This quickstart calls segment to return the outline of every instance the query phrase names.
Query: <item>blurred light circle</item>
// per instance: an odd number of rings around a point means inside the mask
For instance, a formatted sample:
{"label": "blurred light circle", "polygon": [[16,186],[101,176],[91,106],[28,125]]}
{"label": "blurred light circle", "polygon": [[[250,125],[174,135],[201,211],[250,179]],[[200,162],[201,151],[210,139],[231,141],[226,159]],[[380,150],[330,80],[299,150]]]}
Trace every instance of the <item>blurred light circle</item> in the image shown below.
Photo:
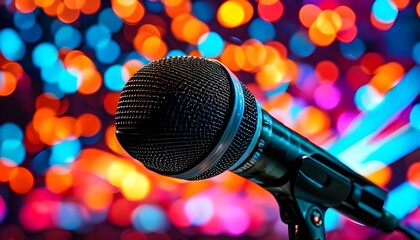
{"label": "blurred light circle", "polygon": [[263,43],[266,43],[274,39],[276,34],[276,31],[271,23],[259,18],[256,18],[250,23],[248,31],[250,36],[254,39],[255,39]]}
{"label": "blurred light circle", "polygon": [[314,92],[314,99],[316,104],[321,108],[328,110],[330,110],[336,107],[339,103],[341,99],[341,93],[339,89],[333,84],[324,84],[317,87]]}
{"label": "blurred light circle", "polygon": [[224,42],[222,38],[218,33],[214,32],[208,32],[203,35],[199,38],[198,45],[198,49],[202,56],[208,58],[214,58],[219,56],[222,52],[224,48]]}
{"label": "blurred light circle", "polygon": [[102,24],[97,24],[90,27],[89,27],[85,33],[85,38],[87,43],[91,48],[96,49],[107,44],[111,39],[111,33],[110,29]]}
{"label": "blurred light circle", "polygon": [[18,34],[14,29],[8,28],[6,28],[0,31],[0,51],[3,55],[3,56],[12,61],[17,61],[21,59],[24,55],[26,50],[26,46]]}
{"label": "blurred light circle", "polygon": [[375,1],[372,6],[372,11],[373,15],[379,22],[387,24],[393,23],[397,17],[398,13],[398,9],[394,2],[391,0],[375,0]]}
{"label": "blurred light circle", "polygon": [[181,50],[176,49],[172,49],[174,50],[170,50],[167,54],[166,57],[177,56],[184,56],[187,54]]}
{"label": "blurred light circle", "polygon": [[28,169],[21,167],[17,167],[14,171],[9,181],[9,185],[12,191],[18,194],[25,194],[27,193],[33,188],[34,184],[34,178],[32,174]]}
{"label": "blurred light circle", "polygon": [[70,70],[72,69],[68,70],[60,71],[58,78],[58,88],[64,93],[75,93],[78,89],[80,85],[80,82],[78,78],[78,74],[77,70]]}
{"label": "blurred light circle", "polygon": [[120,65],[113,65],[105,71],[104,78],[104,82],[106,87],[111,90],[114,91],[121,91],[130,77],[128,71]]}
{"label": "blurred light circle", "polygon": [[36,21],[35,15],[32,11],[32,13],[28,13],[16,12],[15,14],[14,12],[13,18],[15,26],[20,29],[28,29],[34,25]]}
{"label": "blurred light circle", "polygon": [[1,125],[0,126],[0,141],[3,141],[7,139],[11,139],[21,141],[23,140],[23,132],[21,128],[15,123],[11,122],[8,122]]}
{"label": "blurred light circle", "polygon": [[123,195],[126,199],[134,201],[144,199],[150,192],[151,188],[151,184],[149,179],[143,174],[136,172],[131,172],[125,176],[121,183],[121,191]]}
{"label": "blurred light circle", "polygon": [[115,41],[111,40],[112,41],[109,41],[105,44],[101,45],[97,47],[95,52],[96,56],[100,62],[108,64],[112,63],[117,60],[121,53],[121,51],[120,47]]}
{"label": "blurred light circle", "polygon": [[219,8],[217,12],[217,18],[221,25],[222,25],[227,28],[232,28],[237,27],[245,23],[246,11],[243,6],[239,2],[230,0],[225,2],[219,7]]}
{"label": "blurred light circle", "polygon": [[58,60],[51,65],[47,67],[42,68],[41,71],[41,77],[43,81],[50,83],[54,83],[58,82],[62,73],[62,72],[66,71],[66,70],[61,60]]}
{"label": "blurred light circle", "polygon": [[60,28],[57,32],[54,37],[55,43],[57,47],[61,48],[65,47],[71,49],[75,49],[81,43],[82,37],[80,32],[75,28],[69,25],[65,25]]}
{"label": "blurred light circle", "polygon": [[214,6],[214,5],[207,1],[203,0],[198,0],[200,1],[193,1],[193,4],[192,9],[195,16],[200,20],[207,23],[211,21],[214,18],[216,10]]}
{"label": "blurred light circle", "polygon": [[27,29],[22,29],[20,30],[20,34],[23,40],[27,43],[34,43],[38,41],[39,41],[42,36],[43,32],[43,30],[40,24],[38,23],[36,23]]}
{"label": "blurred light circle", "polygon": [[32,58],[34,65],[35,65],[41,68],[48,67],[55,63],[57,61],[58,57],[58,51],[55,45],[52,44],[47,42],[43,42],[43,43],[38,44],[34,49],[32,53]]}
{"label": "blurred light circle", "polygon": [[225,230],[228,235],[235,236],[239,236],[245,233],[250,226],[251,220],[250,221],[250,217],[241,207],[234,205],[232,207],[226,208],[223,212],[223,214],[222,219]]}
{"label": "blurred light circle", "polygon": [[56,165],[64,165],[72,163],[80,153],[82,147],[79,139],[76,139],[72,140],[66,140],[56,144],[52,146],[52,150],[51,155],[49,161],[51,166]]}
{"label": "blurred light circle", "polygon": [[111,8],[106,8],[101,11],[98,18],[99,23],[107,27],[112,33],[116,32],[121,29],[122,25],[123,27],[123,22],[115,13]]}
{"label": "blurred light circle", "polygon": [[196,196],[198,197],[193,197],[187,200],[184,206],[184,211],[186,216],[191,224],[194,225],[199,226],[204,224],[210,220],[214,213],[213,205],[211,201],[208,197],[202,196]]}
{"label": "blurred light circle", "polygon": [[22,142],[23,141],[12,139],[8,139],[6,140],[2,140],[1,144],[0,145],[0,151],[1,157],[6,158],[12,161],[17,165],[20,165],[24,160],[26,155],[26,151]]}
{"label": "blurred light circle", "polygon": [[69,202],[64,202],[59,205],[59,206],[57,214],[57,222],[58,226],[67,230],[74,230],[78,229],[84,225],[84,222],[82,214],[80,207],[77,203]]}
{"label": "blurred light circle", "polygon": [[257,8],[259,16],[264,20],[270,22],[274,22],[280,19],[284,12],[284,8],[282,3],[278,0],[265,0],[267,1],[262,0],[264,1],[259,1]]}
{"label": "blurred light circle", "polygon": [[165,211],[158,206],[149,204],[145,204],[136,208],[132,214],[132,221],[133,227],[137,230],[141,232],[163,232],[169,228],[169,223]]}
{"label": "blurred light circle", "polygon": [[316,48],[314,44],[312,44],[308,38],[306,33],[302,32],[297,32],[291,37],[289,45],[291,51],[296,55],[300,57],[307,57],[311,55],[315,50]]}

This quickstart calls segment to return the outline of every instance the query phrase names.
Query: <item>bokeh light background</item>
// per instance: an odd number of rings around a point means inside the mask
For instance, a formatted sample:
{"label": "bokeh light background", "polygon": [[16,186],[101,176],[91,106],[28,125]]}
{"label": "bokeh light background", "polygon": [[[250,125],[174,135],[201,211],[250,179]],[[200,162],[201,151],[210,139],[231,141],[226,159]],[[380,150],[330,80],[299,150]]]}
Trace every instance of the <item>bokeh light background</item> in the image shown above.
{"label": "bokeh light background", "polygon": [[[269,194],[255,185],[231,173],[200,182],[187,182],[160,176],[149,171],[129,157],[116,141],[114,116],[120,92],[131,75],[149,61],[167,56],[192,55],[218,59],[234,72],[251,90],[265,109],[276,118],[323,147],[354,169],[390,192],[386,207],[412,228],[420,230],[420,3],[416,0],[341,1],[337,0],[268,0],[252,1],[232,0],[224,1],[150,0],[146,1],[128,0],[0,0],[0,239],[124,239],[213,239],[229,238],[252,239],[287,239],[287,226],[280,221],[277,204]],[[385,235],[373,229],[356,224],[333,211],[328,211],[326,223],[329,239],[405,239],[400,233]]]}

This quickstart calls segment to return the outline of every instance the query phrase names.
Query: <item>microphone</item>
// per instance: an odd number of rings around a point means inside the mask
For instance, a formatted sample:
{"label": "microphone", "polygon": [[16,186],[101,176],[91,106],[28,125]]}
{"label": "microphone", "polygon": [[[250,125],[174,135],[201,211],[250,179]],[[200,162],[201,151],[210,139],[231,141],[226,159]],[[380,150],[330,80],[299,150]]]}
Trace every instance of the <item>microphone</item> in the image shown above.
{"label": "microphone", "polygon": [[[400,227],[398,219],[383,208],[387,192],[352,170],[327,152],[273,118],[261,108],[250,91],[220,62],[197,57],[168,57],[151,62],[135,73],[129,80],[122,91],[116,112],[116,135],[123,148],[133,157],[143,163],[146,168],[163,175],[186,180],[198,180],[210,178],[229,170],[258,184],[272,193],[280,204],[282,220],[287,223],[295,223],[296,214],[292,211],[298,209],[304,213],[298,222],[313,221],[312,231],[318,231],[316,221],[322,219],[324,211],[328,208],[333,208],[359,222],[379,229],[385,232],[390,232]],[[317,211],[316,215],[309,206],[315,206]],[[284,205],[293,205],[293,210]],[[289,234],[294,234],[291,229],[289,224]]]}

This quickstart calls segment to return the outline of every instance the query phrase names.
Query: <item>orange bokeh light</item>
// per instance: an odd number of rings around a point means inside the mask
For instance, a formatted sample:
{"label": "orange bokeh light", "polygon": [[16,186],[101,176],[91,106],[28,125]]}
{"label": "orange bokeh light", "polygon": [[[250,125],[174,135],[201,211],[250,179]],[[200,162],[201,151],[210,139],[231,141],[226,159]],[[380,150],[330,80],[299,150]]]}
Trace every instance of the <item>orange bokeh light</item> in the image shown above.
{"label": "orange bokeh light", "polygon": [[58,6],[56,12],[57,10],[57,15],[58,19],[65,23],[72,23],[76,21],[79,18],[80,14],[80,10],[76,9],[71,9],[66,6],[64,2],[61,2]]}
{"label": "orange bokeh light", "polygon": [[91,137],[95,135],[100,131],[101,127],[102,124],[100,120],[96,115],[89,113],[85,113],[78,117],[76,123],[76,128],[81,130],[80,131],[82,136],[87,137]]}
{"label": "orange bokeh light", "polygon": [[372,78],[370,82],[370,86],[371,84],[377,91],[381,93],[385,93],[387,92],[398,83],[401,78],[405,73],[405,71],[404,67],[400,64],[396,62],[391,62],[377,68],[375,74]]}
{"label": "orange bokeh light", "polygon": [[20,11],[21,12],[25,13],[29,13],[33,12],[36,8],[36,6],[34,0],[15,0],[15,5],[16,9]]}
{"label": "orange bokeh light", "polygon": [[21,167],[17,167],[13,172],[11,176],[10,177],[9,184],[12,191],[18,194],[25,194],[31,190],[33,188],[34,184],[34,178],[32,174],[28,169]]}
{"label": "orange bokeh light", "polygon": [[384,167],[373,173],[366,176],[367,179],[380,186],[385,186],[389,181],[390,180],[392,175],[392,171],[390,167],[388,166],[384,166]]}
{"label": "orange bokeh light", "polygon": [[180,15],[186,14],[190,14],[192,9],[192,5],[191,1],[185,0],[164,0],[165,8],[165,12],[170,18],[174,18]]}
{"label": "orange bokeh light", "polygon": [[420,189],[420,162],[416,162],[416,163],[411,164],[409,168],[408,169],[407,174],[407,178],[408,182],[409,182],[416,187]]}
{"label": "orange bokeh light", "polygon": [[314,23],[318,16],[322,11],[321,10],[318,6],[311,4],[306,4],[300,9],[299,14],[299,18],[303,26],[304,26],[308,28]]}
{"label": "orange bokeh light", "polygon": [[13,93],[15,90],[17,86],[17,80],[15,76],[10,72],[6,71],[0,71],[0,96],[7,96]]}
{"label": "orange bokeh light", "polygon": [[45,177],[45,184],[47,189],[54,193],[61,194],[68,190],[72,186],[73,182],[73,176],[70,170],[60,166],[53,166],[47,170]]}
{"label": "orange bokeh light", "polygon": [[310,106],[305,108],[300,111],[297,117],[296,128],[296,130],[305,136],[313,136],[321,133],[325,130],[329,128],[330,122],[330,120],[326,113],[317,108],[313,106]]}

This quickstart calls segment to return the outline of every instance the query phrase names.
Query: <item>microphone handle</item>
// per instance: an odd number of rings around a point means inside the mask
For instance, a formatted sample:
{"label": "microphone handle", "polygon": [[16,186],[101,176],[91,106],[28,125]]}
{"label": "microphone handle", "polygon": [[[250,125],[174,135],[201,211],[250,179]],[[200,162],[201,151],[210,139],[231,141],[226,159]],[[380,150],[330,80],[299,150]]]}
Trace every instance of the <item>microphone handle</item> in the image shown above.
{"label": "microphone handle", "polygon": [[260,136],[249,156],[242,164],[231,171],[254,182],[276,195],[291,195],[326,208],[333,208],[343,213],[347,216],[361,223],[389,232],[393,231],[398,223],[395,217],[384,210],[383,206],[388,192],[358,174],[327,152],[273,118],[264,110],[262,110],[262,124]]}

